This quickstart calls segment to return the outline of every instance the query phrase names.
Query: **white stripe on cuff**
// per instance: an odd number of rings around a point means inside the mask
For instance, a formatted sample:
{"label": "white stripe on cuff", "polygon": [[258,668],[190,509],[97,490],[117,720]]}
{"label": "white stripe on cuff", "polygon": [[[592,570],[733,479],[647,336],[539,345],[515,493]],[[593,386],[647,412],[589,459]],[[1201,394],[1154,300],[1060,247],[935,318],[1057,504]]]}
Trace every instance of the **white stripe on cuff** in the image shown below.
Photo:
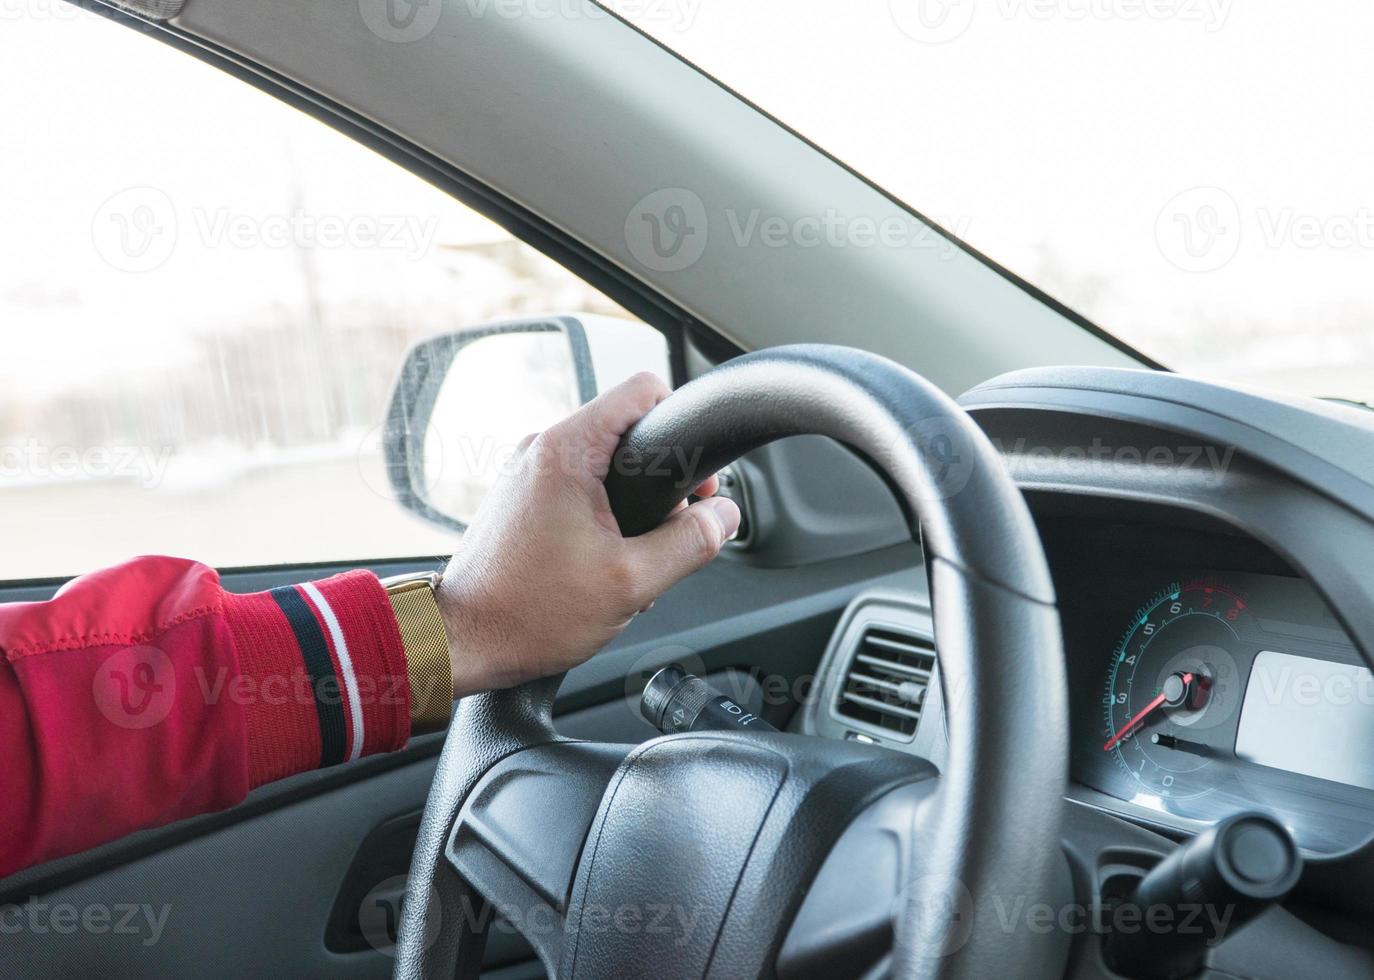
{"label": "white stripe on cuff", "polygon": [[354,761],[360,757],[364,739],[364,722],[357,680],[342,628],[334,612],[323,595],[314,583],[306,582],[300,587],[307,593],[318,609],[327,626],[334,644],[353,722],[353,730],[348,761]]}

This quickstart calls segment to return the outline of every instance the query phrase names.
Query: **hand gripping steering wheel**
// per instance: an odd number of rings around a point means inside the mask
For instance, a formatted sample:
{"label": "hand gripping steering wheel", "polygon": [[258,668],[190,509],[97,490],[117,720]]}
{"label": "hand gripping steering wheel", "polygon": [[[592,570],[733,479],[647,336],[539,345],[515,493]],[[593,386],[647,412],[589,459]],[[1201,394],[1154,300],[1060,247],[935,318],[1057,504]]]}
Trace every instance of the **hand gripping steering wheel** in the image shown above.
{"label": "hand gripping steering wheel", "polygon": [[1067,695],[1059,620],[1044,554],[1026,505],[995,450],[968,416],[935,386],[892,361],[850,348],[809,345],[769,349],[735,359],[681,388],[627,433],[606,484],[611,506],[627,536],[654,528],[700,479],[752,449],[785,436],[821,433],[862,454],[886,478],[926,551],[950,750],[943,772],[909,755],[864,745],[783,734],[695,733],[661,737],[636,747],[564,740],[554,730],[551,711],[561,676],[459,701],[421,823],[402,914],[395,975],[403,980],[478,977],[491,913],[497,909],[531,942],[552,977],[777,977],[779,952],[823,860],[858,813],[901,786],[925,788],[912,812],[914,851],[901,865],[890,968],[895,977],[1061,976],[1067,951],[1062,931],[1033,928],[1030,909],[1063,908],[1069,884],[1059,837],[1067,754]]}

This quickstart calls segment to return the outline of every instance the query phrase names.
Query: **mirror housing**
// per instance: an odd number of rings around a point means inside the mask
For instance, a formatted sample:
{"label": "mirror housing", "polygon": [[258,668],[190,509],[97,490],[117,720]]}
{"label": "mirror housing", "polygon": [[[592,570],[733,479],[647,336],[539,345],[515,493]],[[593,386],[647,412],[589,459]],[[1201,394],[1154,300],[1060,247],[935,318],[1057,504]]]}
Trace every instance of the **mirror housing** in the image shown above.
{"label": "mirror housing", "polygon": [[486,490],[513,455],[521,437],[547,427],[637,371],[650,370],[670,381],[667,341],[658,331],[641,323],[598,314],[561,314],[500,321],[429,338],[409,350],[395,386],[382,434],[386,475],[399,504],[438,526],[460,531],[465,530]]}

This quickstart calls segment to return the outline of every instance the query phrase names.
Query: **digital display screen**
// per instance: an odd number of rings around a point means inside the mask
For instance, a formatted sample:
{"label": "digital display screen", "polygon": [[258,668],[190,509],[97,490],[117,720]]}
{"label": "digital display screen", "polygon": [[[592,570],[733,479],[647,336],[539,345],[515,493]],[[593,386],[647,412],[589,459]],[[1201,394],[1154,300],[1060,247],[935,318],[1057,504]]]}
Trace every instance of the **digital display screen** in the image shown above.
{"label": "digital display screen", "polygon": [[1366,667],[1264,650],[1255,659],[1242,708],[1236,745],[1237,757],[1263,766],[1374,790],[1374,676]]}

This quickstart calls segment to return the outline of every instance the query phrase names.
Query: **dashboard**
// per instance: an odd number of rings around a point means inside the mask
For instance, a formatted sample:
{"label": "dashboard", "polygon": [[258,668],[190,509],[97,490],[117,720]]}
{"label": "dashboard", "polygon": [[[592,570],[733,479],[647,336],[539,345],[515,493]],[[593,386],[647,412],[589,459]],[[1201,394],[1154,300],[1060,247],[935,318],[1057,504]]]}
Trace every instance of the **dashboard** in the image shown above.
{"label": "dashboard", "polygon": [[[1063,629],[1070,714],[1068,800],[1181,840],[1239,812],[1260,809],[1286,824],[1308,859],[1301,890],[1310,901],[1374,916],[1374,895],[1348,885],[1374,874],[1374,538],[1374,413],[1305,399],[1289,399],[1159,372],[1069,367],[1017,371],[977,387],[959,399],[1001,454],[1031,508],[1053,573]],[[822,695],[800,720],[801,731],[873,741],[924,756],[940,767],[947,752],[938,666],[938,630],[925,603],[865,595],[844,616],[821,666]],[[924,702],[895,713],[871,692],[853,689],[877,664],[893,682],[929,674]],[[905,637],[905,651],[892,654],[893,637]]]}
{"label": "dashboard", "polygon": [[[1064,842],[1075,890],[1111,905],[1124,894],[1117,889],[1181,843],[1231,817],[1256,810],[1284,824],[1303,853],[1300,878],[1281,905],[1213,951],[1214,976],[1367,976],[1374,895],[1374,601],[1374,412],[1268,395],[1158,372],[1087,368],[1049,368],[1015,372],[980,386],[959,399],[1001,455],[1030,508],[1053,578],[1063,637],[1068,729],[1059,740],[1068,762]],[[845,609],[820,664],[816,691],[793,724],[802,733],[876,743],[925,758],[943,771],[950,754],[945,702],[929,575],[924,582],[865,591]],[[1089,951],[1075,962],[1082,976],[1113,976]],[[1005,651],[978,650],[995,664]]]}
{"label": "dashboard", "polygon": [[[1374,848],[1374,675],[1320,591],[1274,551],[1252,538],[1190,513],[1106,499],[1035,493],[1029,496],[1059,598],[1070,711],[1068,799],[1180,839],[1241,811],[1260,810],[1281,820],[1307,855],[1340,859]],[[935,627],[929,604],[897,593],[871,592],[856,597],[840,623],[820,668],[821,693],[809,702],[799,730],[834,738],[855,738],[911,752],[943,767],[948,753]],[[881,677],[901,682],[925,671],[925,698],[889,699],[883,711]]]}
{"label": "dashboard", "polygon": [[1063,628],[1070,706],[1070,799],[1182,838],[1242,810],[1263,810],[1285,823],[1310,860],[1304,883],[1326,901],[1338,901],[1350,874],[1365,880],[1374,867],[1374,552],[1374,411],[1271,394],[1158,372],[1068,367],[1017,371],[981,385],[959,400],[994,443],[1031,507],[1054,578]]}

